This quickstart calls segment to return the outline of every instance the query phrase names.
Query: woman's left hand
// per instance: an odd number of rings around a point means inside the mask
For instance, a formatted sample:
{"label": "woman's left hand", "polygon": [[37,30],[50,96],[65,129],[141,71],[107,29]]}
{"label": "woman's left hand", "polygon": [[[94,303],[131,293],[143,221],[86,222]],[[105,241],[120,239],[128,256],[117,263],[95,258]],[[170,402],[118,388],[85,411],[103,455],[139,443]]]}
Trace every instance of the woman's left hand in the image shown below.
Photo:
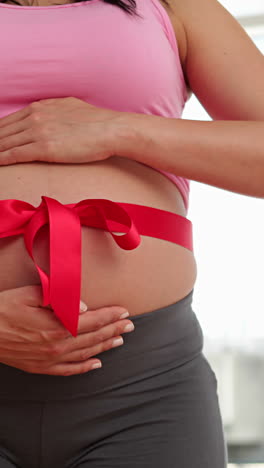
{"label": "woman's left hand", "polygon": [[50,163],[86,163],[104,160],[115,154],[115,138],[116,120],[122,116],[120,112],[96,107],[75,97],[68,97],[64,98],[48,99],[34,102],[20,110],[0,119],[0,166],[33,161],[42,161]]}

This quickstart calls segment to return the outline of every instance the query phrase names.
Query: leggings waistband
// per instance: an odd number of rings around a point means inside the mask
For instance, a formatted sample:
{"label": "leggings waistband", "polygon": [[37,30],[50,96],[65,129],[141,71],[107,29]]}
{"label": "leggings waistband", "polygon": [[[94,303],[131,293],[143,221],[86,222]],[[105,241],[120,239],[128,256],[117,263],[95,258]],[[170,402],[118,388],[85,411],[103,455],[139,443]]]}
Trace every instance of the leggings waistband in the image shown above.
{"label": "leggings waistband", "polygon": [[202,352],[204,340],[200,324],[192,307],[193,289],[187,296],[175,303],[147,313],[129,318],[135,323],[135,330],[124,337],[124,342],[123,346],[101,353],[97,356],[102,362],[102,368],[82,374],[64,377],[38,374],[31,374],[15,368],[0,364],[0,398],[8,399],[37,401],[48,400],[63,400],[96,394],[100,396],[106,392],[120,386],[134,384],[137,380],[150,378],[160,373],[167,372],[193,359]]}

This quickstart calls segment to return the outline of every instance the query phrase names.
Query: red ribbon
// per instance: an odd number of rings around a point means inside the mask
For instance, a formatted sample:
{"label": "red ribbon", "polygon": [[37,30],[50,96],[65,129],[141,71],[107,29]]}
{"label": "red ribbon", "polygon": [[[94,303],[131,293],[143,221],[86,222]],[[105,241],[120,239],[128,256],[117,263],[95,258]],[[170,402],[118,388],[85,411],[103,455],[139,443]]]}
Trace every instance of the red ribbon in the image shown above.
{"label": "red ribbon", "polygon": [[[173,242],[193,251],[192,236],[192,222],[184,217],[174,213],[146,206],[126,203],[119,203],[106,199],[86,199],[74,204],[68,204],[64,205],[55,199],[42,195],[42,201],[37,208],[23,200],[9,199],[0,201],[0,238],[23,234],[26,248],[36,267],[40,277],[43,293],[43,306],[51,305],[56,315],[73,336],[77,336],[81,289],[81,225],[103,229],[111,234],[114,240],[122,249],[129,250],[137,248],[141,242],[140,234]],[[41,228],[48,223],[49,226],[50,262],[50,277],[38,266],[34,259],[33,252],[34,239]],[[122,235],[116,235],[112,232],[126,232]]]}

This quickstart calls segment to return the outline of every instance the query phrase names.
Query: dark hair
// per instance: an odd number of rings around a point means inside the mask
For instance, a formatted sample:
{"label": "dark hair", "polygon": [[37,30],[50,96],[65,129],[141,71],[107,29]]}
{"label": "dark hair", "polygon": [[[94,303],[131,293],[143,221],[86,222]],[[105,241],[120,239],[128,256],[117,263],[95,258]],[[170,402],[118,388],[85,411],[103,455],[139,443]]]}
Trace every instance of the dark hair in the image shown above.
{"label": "dark hair", "polygon": [[[106,3],[112,4],[117,6],[124,10],[127,13],[132,16],[140,16],[136,11],[137,5],[135,0],[127,0],[128,4],[125,3],[121,0],[102,0]],[[171,9],[170,4],[166,1],[168,0],[161,0],[169,7],[167,8]],[[86,0],[75,0],[71,3],[80,3]],[[16,4],[22,6],[18,1],[14,0],[11,1]],[[4,3],[8,0],[1,0],[1,3]],[[146,0],[141,0],[144,1]]]}

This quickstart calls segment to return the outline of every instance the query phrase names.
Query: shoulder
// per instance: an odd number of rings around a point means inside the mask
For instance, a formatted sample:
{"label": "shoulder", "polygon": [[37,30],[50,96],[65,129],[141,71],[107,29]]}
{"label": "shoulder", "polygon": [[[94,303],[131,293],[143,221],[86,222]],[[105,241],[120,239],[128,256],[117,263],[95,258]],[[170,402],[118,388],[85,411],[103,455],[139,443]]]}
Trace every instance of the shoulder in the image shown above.
{"label": "shoulder", "polygon": [[264,110],[264,56],[240,24],[218,0],[168,0],[170,7],[168,11],[183,58],[182,65],[187,84],[213,120],[263,120]]}

